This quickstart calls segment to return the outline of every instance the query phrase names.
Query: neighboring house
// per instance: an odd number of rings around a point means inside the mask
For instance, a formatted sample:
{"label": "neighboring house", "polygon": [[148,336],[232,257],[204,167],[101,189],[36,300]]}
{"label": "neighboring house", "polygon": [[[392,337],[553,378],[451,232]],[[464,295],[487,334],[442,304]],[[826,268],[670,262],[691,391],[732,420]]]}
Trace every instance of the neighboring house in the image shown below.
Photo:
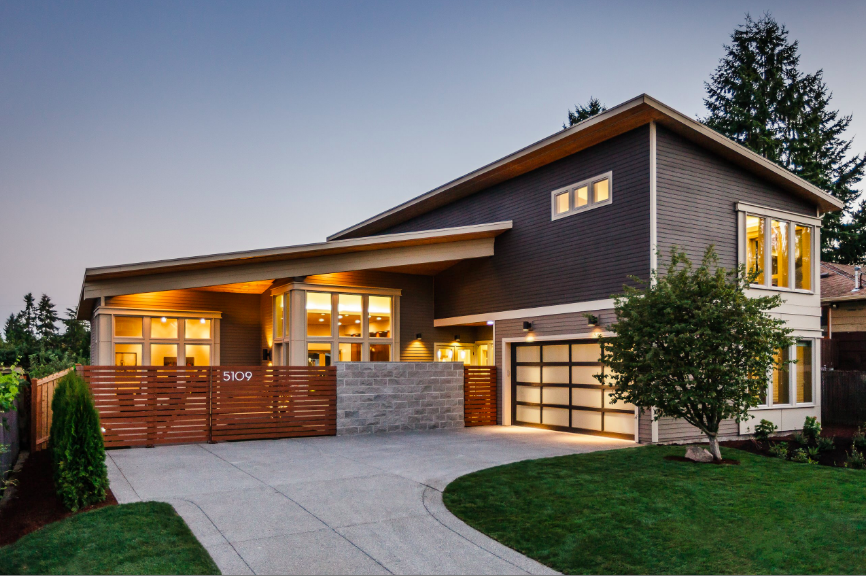
{"label": "neighboring house", "polygon": [[[841,208],[841,202],[787,171],[644,94],[329,237],[324,243],[86,269],[78,317],[92,320],[92,363],[102,364],[192,365],[309,364],[367,361],[462,361],[468,364],[494,364],[500,371],[499,423],[666,442],[701,437],[697,430],[681,421],[652,422],[649,412],[640,414],[631,406],[609,403],[605,391],[592,376],[600,371],[596,339],[614,319],[612,296],[633,276],[646,280],[657,263],[657,248],[665,260],[674,244],[699,261],[707,244],[715,245],[722,265],[732,268],[743,262],[768,271],[754,288],[754,294],[782,293],[786,302],[776,311],[794,330],[799,342],[781,354],[800,359],[795,369],[771,376],[766,404],[753,412],[787,430],[800,427],[806,415],[820,416],[819,380],[820,298],[815,284],[819,274],[820,214]],[[721,429],[727,437],[749,431],[752,424],[728,422]]]}
{"label": "neighboring house", "polygon": [[828,369],[851,370],[866,370],[866,296],[859,266],[821,262],[821,273],[822,329],[824,333],[824,354],[822,366]]}

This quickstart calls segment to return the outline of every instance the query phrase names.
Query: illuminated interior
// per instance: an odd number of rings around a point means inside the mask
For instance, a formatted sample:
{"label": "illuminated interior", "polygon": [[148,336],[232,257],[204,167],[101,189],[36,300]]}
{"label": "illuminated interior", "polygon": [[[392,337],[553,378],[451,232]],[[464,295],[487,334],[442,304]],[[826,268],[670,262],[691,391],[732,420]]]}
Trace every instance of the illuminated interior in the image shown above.
{"label": "illuminated interior", "polygon": [[795,347],[796,351],[796,358],[797,362],[794,366],[797,398],[795,399],[799,403],[809,403],[813,402],[812,388],[813,378],[812,345],[812,341],[798,341]]}
{"label": "illuminated interior", "polygon": [[115,353],[114,364],[120,366],[145,365],[162,367],[167,366],[205,366],[211,364],[214,344],[213,335],[213,319],[197,317],[183,319],[182,330],[177,311],[173,314],[167,311],[164,315],[156,311],[153,316],[115,316],[113,341]]}
{"label": "illuminated interior", "polygon": [[789,287],[789,254],[788,223],[775,220],[771,220],[771,285],[781,287]]}
{"label": "illuminated interior", "polygon": [[385,362],[390,361],[391,345],[389,344],[371,344],[369,348],[370,350],[370,362]]}
{"label": "illuminated interior", "polygon": [[368,313],[369,335],[372,338],[391,338],[391,297],[385,296],[369,296]]}
{"label": "illuminated interior", "polygon": [[575,190],[575,206],[576,208],[588,205],[589,195],[588,186],[581,186]]}
{"label": "illuminated interior", "polygon": [[114,337],[122,337],[139,338],[143,337],[143,332],[142,317],[114,316]]}
{"label": "illuminated interior", "polygon": [[315,342],[309,342],[307,346],[307,350],[308,366],[331,366],[331,343]]}
{"label": "illuminated interior", "polygon": [[363,297],[359,295],[340,294],[338,297],[338,333],[339,337],[358,338],[362,338],[362,326],[361,321],[362,317]]}
{"label": "illuminated interior", "polygon": [[556,214],[561,214],[569,211],[569,196],[568,191],[560,194],[556,195],[555,200],[555,210]]}
{"label": "illuminated interior", "polygon": [[752,216],[746,216],[747,268],[748,272],[760,271],[753,283],[760,284],[765,284],[764,267],[764,250],[765,242],[764,219]]}
{"label": "illuminated interior", "polygon": [[[789,364],[783,364],[783,369],[774,368],[772,379],[772,392],[773,404],[790,404],[790,399]],[[777,351],[776,359],[778,363],[787,362],[790,358],[790,353],[787,347]]]}
{"label": "illuminated interior", "polygon": [[436,362],[453,362],[454,360],[455,352],[454,348],[450,347],[441,347],[436,349]]}
{"label": "illuminated interior", "polygon": [[338,361],[343,362],[359,362],[362,358],[362,343],[340,343],[338,351],[339,353]]}
{"label": "illuminated interior", "polygon": [[284,306],[284,294],[279,295],[274,297],[274,337],[280,340],[283,336]]}
{"label": "illuminated interior", "polygon": [[150,364],[156,366],[177,366],[178,364],[177,360],[178,348],[178,344],[150,344]]}
{"label": "illuminated interior", "polygon": [[115,351],[115,366],[137,366],[141,365],[142,359],[142,344],[125,344],[119,343],[114,345]]}
{"label": "illuminated interior", "polygon": [[307,292],[306,299],[307,327],[307,335],[314,337],[327,337],[331,336],[331,293]]}
{"label": "illuminated interior", "polygon": [[211,363],[211,346],[204,344],[187,344],[185,347],[185,366],[209,366]]}
{"label": "illuminated interior", "polygon": [[799,289],[812,290],[812,267],[811,252],[812,242],[811,227],[798,225],[795,225],[795,288]]}
{"label": "illuminated interior", "polygon": [[204,318],[196,318],[194,319],[185,319],[184,323],[185,337],[187,339],[210,339],[211,335],[211,320]]}
{"label": "illuminated interior", "polygon": [[596,203],[608,200],[609,196],[609,179],[604,179],[597,182],[593,183],[593,202]]}
{"label": "illuminated interior", "polygon": [[169,318],[164,316],[159,318],[153,318],[151,321],[150,337],[153,339],[174,339],[178,338],[178,318]]}

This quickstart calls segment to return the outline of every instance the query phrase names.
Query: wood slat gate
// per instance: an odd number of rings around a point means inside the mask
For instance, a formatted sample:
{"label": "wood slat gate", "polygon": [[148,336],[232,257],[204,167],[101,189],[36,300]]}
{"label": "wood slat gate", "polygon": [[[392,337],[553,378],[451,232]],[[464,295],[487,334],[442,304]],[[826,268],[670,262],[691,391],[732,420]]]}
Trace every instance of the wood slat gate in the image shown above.
{"label": "wood slat gate", "polygon": [[466,427],[488,425],[495,425],[497,417],[497,371],[495,366],[464,366],[464,422]]}
{"label": "wood slat gate", "polygon": [[82,375],[92,390],[103,428],[106,447],[141,446],[336,434],[336,367],[144,367],[86,366],[81,368]]}
{"label": "wood slat gate", "polygon": [[866,372],[860,371],[833,370],[822,372],[822,423],[826,425],[849,426],[860,426],[866,423]]}

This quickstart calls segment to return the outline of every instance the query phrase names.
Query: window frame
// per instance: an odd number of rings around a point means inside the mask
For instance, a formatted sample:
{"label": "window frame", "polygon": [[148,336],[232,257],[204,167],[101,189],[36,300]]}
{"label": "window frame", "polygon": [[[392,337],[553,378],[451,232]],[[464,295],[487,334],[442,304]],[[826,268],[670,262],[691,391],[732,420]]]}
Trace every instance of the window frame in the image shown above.
{"label": "window frame", "polygon": [[[737,208],[739,215],[739,235],[738,248],[740,265],[748,265],[748,243],[746,222],[748,217],[760,218],[764,222],[763,259],[764,283],[752,283],[749,287],[753,289],[806,294],[815,294],[820,277],[820,235],[821,221],[817,218],[779,210],[738,203]],[[810,228],[810,267],[811,287],[807,289],[788,286],[773,286],[772,261],[772,221],[780,221],[786,226],[788,238],[788,278],[791,285],[796,284],[796,260],[794,246],[796,239],[796,226]]]}
{"label": "window frame", "polygon": [[[115,365],[116,356],[115,345],[120,344],[137,344],[142,346],[141,359],[139,366],[152,366],[151,344],[164,344],[177,345],[179,367],[185,364],[185,344],[205,344],[210,346],[210,366],[219,366],[220,350],[218,335],[221,317],[221,312],[136,309],[110,308],[97,310],[97,315],[107,315],[111,317],[110,326],[111,344],[109,365]],[[133,317],[142,319],[142,337],[129,337],[115,336],[116,317]],[[151,336],[151,325],[154,320],[158,321],[162,317],[178,319],[178,334],[176,338],[157,338]],[[210,320],[210,337],[205,339],[187,338],[186,333],[185,320],[203,318]],[[183,353],[184,364],[180,364],[181,353]]]}
{"label": "window frame", "polygon": [[810,342],[812,361],[812,380],[811,384],[812,398],[811,402],[797,402],[796,375],[796,363],[788,364],[787,370],[788,374],[788,380],[789,402],[784,404],[777,404],[773,402],[773,373],[775,369],[771,368],[767,378],[766,394],[766,403],[757,405],[753,410],[766,410],[788,408],[807,408],[816,406],[816,396],[819,392],[817,384],[820,374],[820,368],[816,369],[818,357],[819,339],[802,337],[795,337],[795,342],[788,348],[789,358],[796,359],[796,348],[800,342]]}
{"label": "window frame", "polygon": [[[551,194],[551,220],[553,221],[601,207],[611,204],[613,199],[613,185],[612,170],[604,173],[552,191]],[[593,185],[603,180],[608,180],[608,198],[599,202],[595,203]],[[575,191],[585,186],[588,188],[587,197],[588,202],[585,206],[576,207]],[[561,213],[557,213],[556,208],[557,198],[563,194],[568,194],[568,203],[569,209]]]}

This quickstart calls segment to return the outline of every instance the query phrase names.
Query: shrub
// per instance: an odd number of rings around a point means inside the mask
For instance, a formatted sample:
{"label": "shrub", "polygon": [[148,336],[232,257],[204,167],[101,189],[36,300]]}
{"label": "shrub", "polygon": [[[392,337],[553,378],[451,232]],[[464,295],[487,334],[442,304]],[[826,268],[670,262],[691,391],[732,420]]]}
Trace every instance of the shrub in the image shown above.
{"label": "shrub", "polygon": [[853,443],[854,447],[860,450],[866,450],[866,433],[865,435],[863,427],[858,427],[857,432],[853,436]]}
{"label": "shrub", "polygon": [[855,449],[852,449],[844,465],[846,468],[861,469],[866,468],[866,459],[862,453]]}
{"label": "shrub", "polygon": [[808,442],[807,438],[803,434],[798,432],[793,435],[793,440],[798,444],[801,446],[807,446]]}
{"label": "shrub", "polygon": [[816,446],[811,446],[806,449],[806,451],[810,459],[818,459],[820,455],[820,451],[818,447]]}
{"label": "shrub", "polygon": [[798,463],[809,463],[810,459],[806,451],[802,448],[798,448],[793,451],[791,455],[791,461]]}
{"label": "shrub", "polygon": [[105,500],[108,482],[104,448],[98,414],[92,396],[84,381],[75,372],[70,372],[58,383],[52,403],[53,419],[50,434],[50,447],[54,468],[55,488],[64,505],[72,511]]}
{"label": "shrub", "polygon": [[829,452],[835,449],[835,443],[833,437],[820,437],[817,443],[817,447],[819,452]]}
{"label": "shrub", "polygon": [[755,439],[759,441],[764,442],[768,440],[770,436],[777,428],[773,423],[765,419],[762,419],[759,424],[756,425],[754,429],[754,435]]}
{"label": "shrub", "polygon": [[769,450],[770,454],[778,458],[787,458],[788,452],[788,444],[785,442],[780,442],[779,444],[772,446]]}
{"label": "shrub", "polygon": [[809,444],[814,445],[816,444],[821,433],[822,428],[821,423],[817,421],[817,417],[806,417],[805,420],[802,432]]}

